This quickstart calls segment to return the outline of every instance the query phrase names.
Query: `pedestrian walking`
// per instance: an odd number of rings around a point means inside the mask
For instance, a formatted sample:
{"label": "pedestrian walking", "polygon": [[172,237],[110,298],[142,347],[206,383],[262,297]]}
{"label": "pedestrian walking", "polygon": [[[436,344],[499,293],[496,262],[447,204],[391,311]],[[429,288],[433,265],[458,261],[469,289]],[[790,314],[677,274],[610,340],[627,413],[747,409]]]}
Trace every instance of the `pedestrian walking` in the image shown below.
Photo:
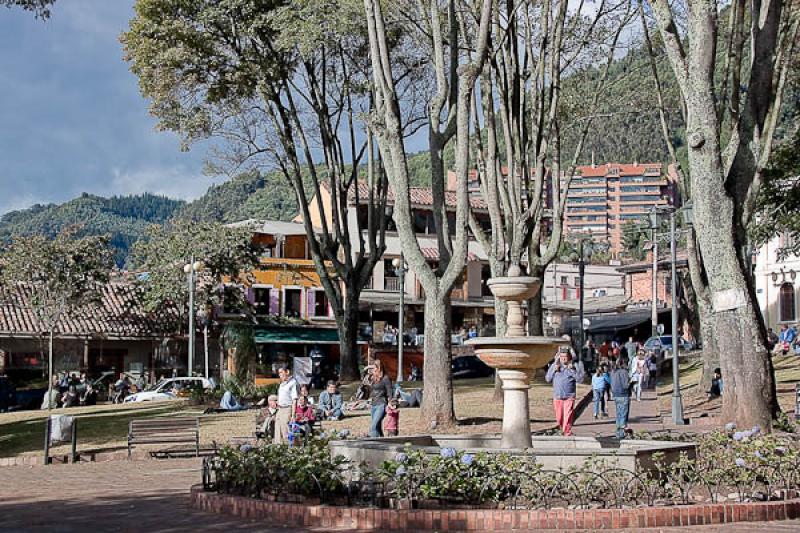
{"label": "pedestrian walking", "polygon": [[616,436],[621,439],[624,438],[628,423],[630,404],[630,393],[631,385],[627,358],[623,356],[618,359],[616,366],[610,375],[611,389],[614,400],[616,412]]}
{"label": "pedestrian walking", "polygon": [[369,433],[369,437],[383,437],[383,420],[386,414],[386,407],[389,400],[393,398],[391,380],[385,373],[381,360],[375,360],[374,367],[372,371],[371,384],[371,423]]}
{"label": "pedestrian walking", "polygon": [[592,377],[592,387],[594,406],[594,419],[598,419],[599,415],[605,418],[608,416],[606,406],[606,391],[610,386],[610,378],[605,365],[599,367]]}
{"label": "pedestrian walking", "polygon": [[553,400],[556,420],[564,436],[571,436],[574,416],[574,408],[577,383],[583,381],[584,376],[583,370],[575,365],[569,347],[564,346],[559,349],[558,354],[548,370],[545,381],[553,383]]}

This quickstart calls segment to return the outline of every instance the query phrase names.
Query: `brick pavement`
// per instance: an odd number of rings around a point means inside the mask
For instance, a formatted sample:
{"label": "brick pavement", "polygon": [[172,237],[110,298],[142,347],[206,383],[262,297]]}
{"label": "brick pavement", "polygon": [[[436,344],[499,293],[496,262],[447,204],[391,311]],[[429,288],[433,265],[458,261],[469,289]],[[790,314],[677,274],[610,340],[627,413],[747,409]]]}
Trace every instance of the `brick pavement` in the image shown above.
{"label": "brick pavement", "polygon": [[[659,402],[655,390],[645,390],[642,395],[642,401],[631,398],[629,421],[629,427],[636,431],[654,431],[666,429],[676,429],[674,426],[665,425],[659,412]],[[593,415],[593,403],[589,404],[576,421],[573,428],[573,433],[577,436],[606,437],[615,435],[615,420],[616,412],[613,400],[607,403],[608,418],[601,418],[594,420]],[[691,429],[695,431],[696,427]]]}
{"label": "brick pavement", "polygon": [[[257,523],[243,519],[194,511],[189,506],[189,487],[200,481],[200,462],[196,458],[157,461],[117,461],[104,463],[0,468],[0,532],[86,533],[91,532],[180,532],[184,531],[281,532],[285,529],[260,527]],[[690,532],[707,533],[715,532],[750,533],[757,531],[784,533],[800,530],[800,520],[785,522],[735,524],[718,527],[708,526],[691,528]],[[686,533],[689,528],[672,528],[659,530],[668,533]],[[292,532],[309,531],[299,528],[291,528]]]}

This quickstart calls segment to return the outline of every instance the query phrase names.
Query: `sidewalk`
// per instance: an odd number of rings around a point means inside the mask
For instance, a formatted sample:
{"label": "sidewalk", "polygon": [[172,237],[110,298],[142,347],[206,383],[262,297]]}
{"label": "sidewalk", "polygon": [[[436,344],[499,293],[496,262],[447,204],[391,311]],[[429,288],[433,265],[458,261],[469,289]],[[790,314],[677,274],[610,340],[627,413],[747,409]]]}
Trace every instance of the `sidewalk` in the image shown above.
{"label": "sidewalk", "polygon": [[[659,404],[655,390],[647,390],[642,392],[642,398],[639,402],[633,397],[631,398],[629,419],[628,427],[635,432],[664,430],[669,427],[663,423],[659,410]],[[573,432],[576,436],[601,437],[615,436],[615,422],[616,412],[613,399],[606,404],[608,417],[593,419],[593,403],[590,403],[576,421],[573,427]]]}

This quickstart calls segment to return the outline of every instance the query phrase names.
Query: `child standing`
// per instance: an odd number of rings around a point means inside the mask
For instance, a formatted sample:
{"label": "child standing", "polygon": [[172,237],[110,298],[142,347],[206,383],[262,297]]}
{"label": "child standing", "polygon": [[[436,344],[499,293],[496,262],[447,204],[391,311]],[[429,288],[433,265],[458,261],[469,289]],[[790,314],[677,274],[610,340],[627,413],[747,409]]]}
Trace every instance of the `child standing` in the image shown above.
{"label": "child standing", "polygon": [[396,399],[392,399],[388,404],[386,408],[386,415],[384,423],[384,431],[387,436],[397,436],[399,432],[399,407]]}
{"label": "child standing", "polygon": [[592,378],[592,387],[594,406],[594,418],[597,419],[601,413],[603,418],[607,418],[606,401],[605,396],[607,388],[610,388],[610,378],[608,374],[606,365],[600,365]]}

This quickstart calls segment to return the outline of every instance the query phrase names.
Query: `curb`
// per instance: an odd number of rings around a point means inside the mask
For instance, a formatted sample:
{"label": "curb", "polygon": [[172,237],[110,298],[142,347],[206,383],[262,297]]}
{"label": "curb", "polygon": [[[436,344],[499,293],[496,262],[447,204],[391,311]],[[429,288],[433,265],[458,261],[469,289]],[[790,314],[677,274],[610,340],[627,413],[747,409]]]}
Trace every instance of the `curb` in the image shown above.
{"label": "curb", "polygon": [[275,502],[203,491],[202,484],[191,487],[191,506],[198,510],[258,520],[268,526],[295,526],[385,531],[433,531],[544,530],[647,528],[726,524],[738,522],[755,522],[793,519],[800,517],[800,499],[770,502],[719,504],[703,504],[683,506],[587,510],[560,509],[540,510],[402,510],[345,507]]}

